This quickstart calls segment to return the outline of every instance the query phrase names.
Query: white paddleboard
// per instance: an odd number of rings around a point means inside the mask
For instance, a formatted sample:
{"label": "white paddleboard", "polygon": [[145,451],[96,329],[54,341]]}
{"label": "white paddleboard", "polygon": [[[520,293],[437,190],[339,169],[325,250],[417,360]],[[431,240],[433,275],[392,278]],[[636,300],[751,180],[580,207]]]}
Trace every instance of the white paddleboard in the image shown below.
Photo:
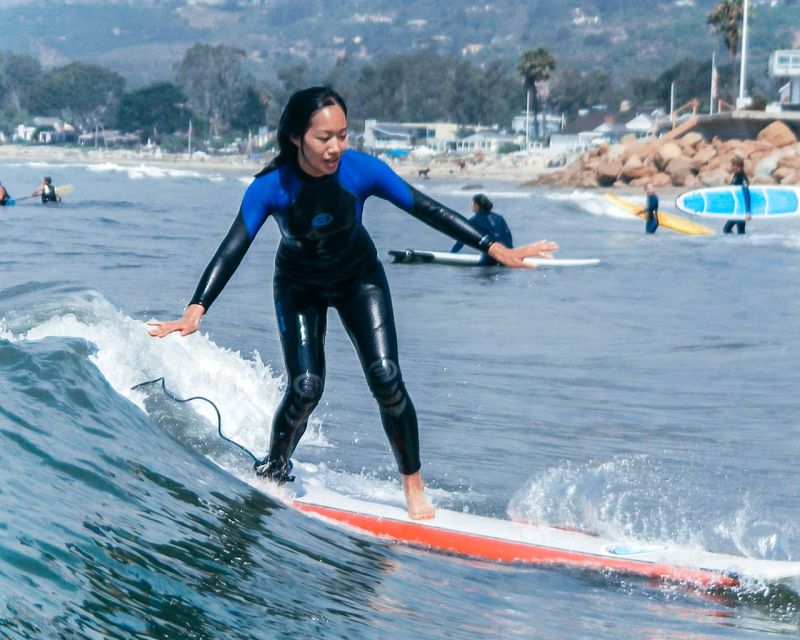
{"label": "white paddleboard", "polygon": [[800,577],[800,562],[766,560],[722,554],[665,544],[654,544],[625,540],[616,541],[577,531],[549,526],[491,518],[439,508],[432,520],[412,520],[401,507],[347,497],[323,487],[302,483],[302,494],[288,502],[293,508],[330,523],[359,531],[370,536],[462,556],[504,563],[523,563],[539,565],[560,565],[590,570],[619,572],[667,581],[717,587],[734,587],[745,581],[774,583]]}
{"label": "white paddleboard", "polygon": [[[745,220],[747,214],[741,186],[728,186],[696,189],[680,195],[676,200],[676,208],[693,215],[716,218]],[[754,186],[749,186],[751,210],[750,214],[752,218],[763,219],[782,218],[800,215],[800,188],[784,186]]]}
{"label": "white paddleboard", "polygon": [[[438,264],[456,266],[487,266],[480,263],[483,255],[428,251],[407,249],[405,250],[390,250],[389,253],[395,263],[412,264]],[[524,259],[524,263],[540,267],[562,267],[593,266],[600,263],[600,259],[581,259],[539,258],[529,257]]]}

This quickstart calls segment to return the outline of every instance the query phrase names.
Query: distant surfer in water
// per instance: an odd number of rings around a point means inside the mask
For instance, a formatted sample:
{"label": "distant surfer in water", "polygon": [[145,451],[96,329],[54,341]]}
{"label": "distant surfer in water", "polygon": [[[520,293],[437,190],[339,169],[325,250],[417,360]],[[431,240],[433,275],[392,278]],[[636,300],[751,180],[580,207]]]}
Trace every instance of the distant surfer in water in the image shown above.
{"label": "distant surfer in water", "polygon": [[745,234],[745,223],[751,219],[751,201],[749,189],[749,180],[744,169],[744,159],[739,156],[734,156],[731,161],[731,169],[732,175],[730,184],[735,185],[741,185],[742,193],[746,216],[745,220],[727,220],[722,231],[726,234],[730,234],[735,226],[739,235]]}
{"label": "distant surfer in water", "polygon": [[42,184],[30,195],[33,197],[40,195],[43,204],[56,203],[60,203],[62,199],[60,195],[58,194],[50,176],[44,176]]}
{"label": "distant surfer in water", "polygon": [[[492,212],[493,204],[487,196],[479,193],[472,198],[472,206],[473,216],[468,219],[469,223],[482,234],[491,238],[494,242],[498,242],[509,248],[513,247],[511,231],[502,215]],[[482,257],[481,264],[494,265],[499,264],[484,252]],[[458,254],[464,246],[464,242],[458,241],[453,246],[449,252]]]}
{"label": "distant surfer in water", "polygon": [[8,204],[13,204],[14,202],[10,195],[3,185],[0,182],[0,206],[5,206]]}
{"label": "distant surfer in water", "polygon": [[648,182],[645,186],[646,200],[644,209],[646,224],[646,234],[654,234],[659,226],[658,214],[659,200],[655,192],[653,182]]}
{"label": "distant surfer in water", "polygon": [[433,518],[435,511],[425,495],[419,452],[417,416],[402,379],[391,299],[386,277],[374,245],[361,220],[364,201],[372,194],[385,199],[422,221],[510,267],[522,267],[525,256],[550,256],[558,245],[542,241],[512,250],[475,229],[465,218],[410,186],[379,159],[348,149],[348,127],[345,101],[329,87],[311,87],[292,94],[282,114],[278,130],[279,153],[255,178],[247,190],[231,228],[206,269],[182,318],[173,322],[152,322],[151,336],[162,337],[176,331],[185,336],[197,330],[204,315],[234,273],[264,222],[273,216],[282,235],[276,258],[273,284],[274,300],[287,374],[286,390],[274,418],[268,456],[254,468],[257,474],[281,483],[293,480],[290,459],[323,392],[325,376],[324,342],[328,308],[335,307],[357,352],[371,390],[378,403],[382,422],[400,471],[409,515],[415,519]]}

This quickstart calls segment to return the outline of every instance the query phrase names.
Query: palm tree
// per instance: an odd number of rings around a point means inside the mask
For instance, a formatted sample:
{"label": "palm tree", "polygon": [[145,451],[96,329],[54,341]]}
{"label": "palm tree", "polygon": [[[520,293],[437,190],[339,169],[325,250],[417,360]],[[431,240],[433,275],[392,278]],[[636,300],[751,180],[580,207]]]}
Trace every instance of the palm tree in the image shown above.
{"label": "palm tree", "polygon": [[733,78],[732,88],[734,98],[736,94],[736,81],[737,71],[735,62],[737,58],[739,40],[741,33],[741,26],[743,19],[743,0],[722,0],[713,7],[707,18],[707,22],[713,34],[721,36],[732,62]]}
{"label": "palm tree", "polygon": [[526,146],[528,141],[528,112],[532,104],[534,113],[535,138],[539,138],[539,131],[537,119],[539,104],[539,88],[538,84],[546,82],[556,67],[556,60],[546,48],[540,47],[527,51],[523,54],[517,67],[518,72],[522,78],[527,92],[526,123]]}

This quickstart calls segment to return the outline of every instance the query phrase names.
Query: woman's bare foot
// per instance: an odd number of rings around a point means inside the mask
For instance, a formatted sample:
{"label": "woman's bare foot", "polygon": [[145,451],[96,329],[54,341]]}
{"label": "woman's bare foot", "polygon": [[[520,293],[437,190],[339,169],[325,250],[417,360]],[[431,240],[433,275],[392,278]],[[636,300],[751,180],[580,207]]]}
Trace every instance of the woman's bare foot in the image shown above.
{"label": "woman's bare foot", "polygon": [[432,519],[435,515],[435,509],[430,503],[424,493],[424,485],[419,471],[409,475],[402,475],[403,488],[407,504],[408,516],[413,519]]}

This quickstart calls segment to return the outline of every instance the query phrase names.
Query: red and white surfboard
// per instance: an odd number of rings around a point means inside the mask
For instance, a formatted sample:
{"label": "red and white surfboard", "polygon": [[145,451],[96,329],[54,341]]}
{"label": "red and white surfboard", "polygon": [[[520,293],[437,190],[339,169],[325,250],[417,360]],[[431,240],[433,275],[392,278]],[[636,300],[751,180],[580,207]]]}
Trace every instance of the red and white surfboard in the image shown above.
{"label": "red and white surfboard", "polygon": [[468,557],[506,563],[552,564],[599,571],[613,571],[673,582],[689,583],[703,586],[730,587],[738,585],[741,580],[776,582],[800,577],[800,562],[766,560],[721,554],[663,544],[641,544],[629,541],[616,542],[582,532],[541,525],[516,522],[439,509],[433,520],[419,521],[410,519],[404,509],[394,506],[351,498],[318,486],[305,486],[305,493],[291,502],[292,507],[326,521],[351,528],[376,537]]}

